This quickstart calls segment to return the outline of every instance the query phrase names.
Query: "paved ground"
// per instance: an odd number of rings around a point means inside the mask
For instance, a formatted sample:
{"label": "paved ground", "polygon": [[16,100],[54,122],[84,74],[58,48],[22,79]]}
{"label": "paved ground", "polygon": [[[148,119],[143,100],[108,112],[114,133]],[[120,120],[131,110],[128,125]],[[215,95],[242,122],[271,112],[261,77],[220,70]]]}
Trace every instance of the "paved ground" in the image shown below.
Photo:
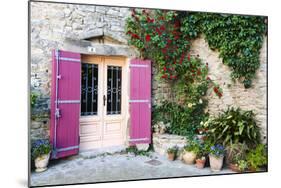
{"label": "paved ground", "polygon": [[152,152],[149,156],[135,156],[131,154],[124,153],[124,154],[105,155],[92,157],[78,156],[51,162],[47,171],[39,173],[32,172],[31,177],[31,186],[38,186],[56,184],[60,184],[83,183],[92,182],[115,181],[121,180],[144,179],[167,177],[189,176],[213,174],[221,174],[232,173],[234,172],[228,169],[224,169],[220,172],[216,173],[212,172],[210,168],[198,169],[193,165],[185,165],[181,160],[172,161],[168,161],[164,156],[160,156]]}

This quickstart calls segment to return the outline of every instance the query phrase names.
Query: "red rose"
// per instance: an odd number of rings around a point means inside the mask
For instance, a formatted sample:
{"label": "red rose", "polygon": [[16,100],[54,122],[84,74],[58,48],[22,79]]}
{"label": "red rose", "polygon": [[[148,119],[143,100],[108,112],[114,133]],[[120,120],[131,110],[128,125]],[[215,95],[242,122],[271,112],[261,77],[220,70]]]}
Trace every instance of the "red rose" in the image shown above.
{"label": "red rose", "polygon": [[146,40],[148,43],[151,39],[150,35],[146,35]]}
{"label": "red rose", "polygon": [[160,28],[161,31],[164,31],[165,29],[166,28],[162,25]]}
{"label": "red rose", "polygon": [[201,71],[199,69],[197,72],[197,75],[201,75]]}
{"label": "red rose", "polygon": [[180,24],[179,20],[177,20],[174,25],[175,29],[176,28],[180,26]]}
{"label": "red rose", "polygon": [[163,78],[167,78],[167,77],[166,73],[165,75],[160,76]]}
{"label": "red rose", "polygon": [[156,28],[156,33],[157,31],[158,35],[161,35],[162,34],[159,28]]}
{"label": "red rose", "polygon": [[213,87],[215,88],[213,89],[215,93],[218,93],[218,88],[217,87]]}
{"label": "red rose", "polygon": [[149,19],[151,18],[147,17],[147,22],[149,23],[153,23],[154,21],[154,19]]}
{"label": "red rose", "polygon": [[136,34],[132,33],[132,37],[135,38],[140,39],[140,37]]}
{"label": "red rose", "polygon": [[207,80],[211,80],[210,77],[207,77]]}
{"label": "red rose", "polygon": [[188,54],[188,61],[190,61],[190,54]]}
{"label": "red rose", "polygon": [[167,70],[166,66],[164,66],[163,69],[165,72]]}
{"label": "red rose", "polygon": [[222,97],[222,93],[219,92],[218,95],[220,97]]}

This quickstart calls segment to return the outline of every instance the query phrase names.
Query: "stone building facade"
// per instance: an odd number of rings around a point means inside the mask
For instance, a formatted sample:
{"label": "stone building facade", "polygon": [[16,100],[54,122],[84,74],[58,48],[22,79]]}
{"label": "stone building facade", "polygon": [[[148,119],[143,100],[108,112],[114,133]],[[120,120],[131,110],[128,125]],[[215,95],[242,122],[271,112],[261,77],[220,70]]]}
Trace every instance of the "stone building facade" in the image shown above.
{"label": "stone building facade", "polygon": [[[131,15],[128,8],[83,5],[31,2],[30,26],[31,68],[31,93],[38,93],[38,99],[35,106],[32,110],[33,117],[31,123],[30,131],[32,139],[49,137],[49,130],[50,122],[49,118],[50,110],[51,66],[51,53],[52,49],[67,49],[66,43],[66,39],[73,39],[78,40],[93,36],[94,33],[105,33],[115,39],[126,45],[127,39],[125,32],[125,28],[126,18]],[[265,136],[267,111],[266,97],[267,85],[266,79],[267,59],[267,43],[266,36],[260,55],[261,66],[257,73],[257,77],[253,83],[253,87],[249,89],[245,89],[241,82],[233,83],[230,78],[230,71],[228,67],[222,64],[222,60],[219,57],[218,52],[210,50],[203,36],[193,41],[192,46],[192,52],[195,56],[198,54],[203,61],[209,63],[210,71],[209,69],[210,77],[222,87],[223,91],[223,97],[219,100],[212,92],[208,92],[209,103],[208,108],[210,114],[216,114],[227,107],[228,105],[239,106],[243,109],[251,109],[257,114],[257,118]],[[157,80],[153,77],[152,84],[152,104],[158,104],[161,100],[171,98],[172,94],[171,90],[167,84]],[[154,67],[153,71],[154,75],[156,71]]]}

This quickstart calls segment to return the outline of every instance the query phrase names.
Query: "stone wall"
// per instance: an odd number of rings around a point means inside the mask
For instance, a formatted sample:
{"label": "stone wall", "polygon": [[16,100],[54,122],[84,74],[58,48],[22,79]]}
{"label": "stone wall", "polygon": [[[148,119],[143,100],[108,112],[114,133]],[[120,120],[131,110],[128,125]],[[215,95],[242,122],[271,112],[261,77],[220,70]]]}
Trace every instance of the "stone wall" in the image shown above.
{"label": "stone wall", "polygon": [[[64,49],[64,44],[65,38],[79,39],[83,39],[91,35],[91,33],[104,31],[120,41],[127,42],[125,31],[125,20],[130,13],[128,8],[123,8],[83,5],[31,2],[30,28],[31,36],[31,91],[40,94],[33,113],[42,117],[31,122],[31,138],[46,138],[49,134],[50,91],[51,71],[51,50],[57,48]],[[265,38],[260,57],[261,61],[261,66],[257,73],[257,78],[253,80],[253,87],[249,89],[245,89],[241,83],[232,83],[230,77],[230,71],[228,67],[222,64],[222,62],[217,51],[212,51],[202,36],[193,42],[192,47],[192,52],[195,56],[198,54],[203,61],[209,63],[210,71],[209,69],[210,77],[223,88],[223,96],[220,100],[215,96],[213,92],[209,91],[207,96],[209,100],[209,104],[208,109],[211,114],[217,114],[229,105],[235,106],[239,106],[244,109],[251,109],[255,111],[260,125],[263,129],[263,135],[265,135],[266,125],[266,66],[267,57],[266,38]],[[154,76],[152,83],[152,105],[159,104],[162,100],[174,98],[169,85],[162,81],[157,80]],[[153,75],[156,74],[156,69],[153,65]]]}
{"label": "stone wall", "polygon": [[31,137],[32,139],[48,137],[49,133],[50,94],[51,74],[51,50],[56,48],[61,49],[65,49],[64,42],[66,38],[77,39],[77,40],[87,38],[93,33],[105,32],[122,42],[127,42],[125,31],[125,21],[130,12],[128,8],[122,8],[112,7],[64,4],[51,3],[35,2],[31,2],[30,28],[31,48],[31,92],[37,93],[39,95],[35,107],[32,111],[32,114],[41,117],[31,121]]}
{"label": "stone wall", "polygon": [[179,149],[180,150],[187,144],[186,139],[184,136],[173,135],[167,134],[155,134],[154,132],[153,137],[153,148],[155,152],[161,155],[165,155],[167,151],[167,149],[172,147],[177,146]]}

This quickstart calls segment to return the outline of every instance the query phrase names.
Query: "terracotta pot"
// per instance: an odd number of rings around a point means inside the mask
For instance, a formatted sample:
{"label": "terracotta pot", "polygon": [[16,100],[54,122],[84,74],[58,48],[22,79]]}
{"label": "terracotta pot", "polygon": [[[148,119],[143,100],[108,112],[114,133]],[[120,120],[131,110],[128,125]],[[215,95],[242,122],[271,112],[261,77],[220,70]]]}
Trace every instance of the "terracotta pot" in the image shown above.
{"label": "terracotta pot", "polygon": [[202,169],[205,167],[206,159],[196,159],[196,164],[195,164],[197,168]]}
{"label": "terracotta pot", "polygon": [[42,172],[46,170],[47,170],[47,166],[49,161],[50,156],[50,152],[49,154],[42,155],[36,158],[35,161],[35,167],[36,167],[35,171],[38,172]]}
{"label": "terracotta pot", "polygon": [[173,161],[175,160],[175,153],[168,153],[168,160]]}
{"label": "terracotta pot", "polygon": [[196,158],[196,154],[195,153],[191,151],[192,152],[186,151],[184,151],[183,156],[182,155],[183,161],[187,164],[194,164],[194,162]]}
{"label": "terracotta pot", "polygon": [[258,170],[255,168],[250,166],[249,169],[250,172],[256,172]]}
{"label": "terracotta pot", "polygon": [[232,171],[237,172],[241,172],[241,171],[238,166],[237,164],[229,163],[228,166]]}
{"label": "terracotta pot", "polygon": [[217,172],[221,170],[222,169],[224,156],[218,157],[211,155],[209,155],[210,162],[210,166],[212,171]]}

